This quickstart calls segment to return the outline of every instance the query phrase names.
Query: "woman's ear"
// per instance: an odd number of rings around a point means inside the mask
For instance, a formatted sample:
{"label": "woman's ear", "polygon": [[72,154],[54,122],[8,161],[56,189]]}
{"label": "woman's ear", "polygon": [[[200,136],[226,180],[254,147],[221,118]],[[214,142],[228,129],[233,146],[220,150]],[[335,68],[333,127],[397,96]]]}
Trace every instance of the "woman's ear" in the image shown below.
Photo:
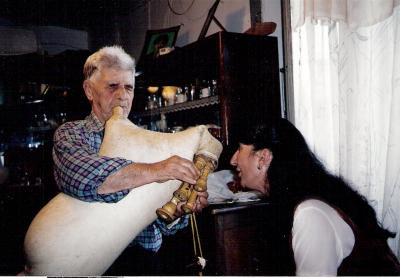
{"label": "woman's ear", "polygon": [[83,88],[86,96],[90,102],[92,102],[94,97],[93,96],[93,91],[91,87],[90,82],[89,80],[85,80],[83,83]]}
{"label": "woman's ear", "polygon": [[268,168],[273,158],[272,152],[268,149],[265,148],[265,149],[260,150],[260,156],[259,167],[261,168],[267,166]]}

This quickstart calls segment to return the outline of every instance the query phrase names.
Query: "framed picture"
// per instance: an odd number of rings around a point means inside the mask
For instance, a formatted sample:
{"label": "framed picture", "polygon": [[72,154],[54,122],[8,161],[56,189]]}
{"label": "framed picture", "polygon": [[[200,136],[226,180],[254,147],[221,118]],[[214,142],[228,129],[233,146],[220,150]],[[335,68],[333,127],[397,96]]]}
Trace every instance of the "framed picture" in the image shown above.
{"label": "framed picture", "polygon": [[153,57],[157,56],[160,48],[170,47],[174,47],[180,27],[180,25],[178,26],[172,27],[164,29],[154,30],[147,30],[144,45],[141,56],[153,56]]}

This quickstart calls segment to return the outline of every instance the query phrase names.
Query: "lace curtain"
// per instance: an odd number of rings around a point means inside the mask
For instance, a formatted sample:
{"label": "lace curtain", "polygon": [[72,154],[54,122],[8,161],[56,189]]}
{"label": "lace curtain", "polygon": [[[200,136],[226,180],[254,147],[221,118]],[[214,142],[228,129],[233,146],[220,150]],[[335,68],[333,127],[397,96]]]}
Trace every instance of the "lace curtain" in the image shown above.
{"label": "lace curtain", "polygon": [[390,246],[400,259],[400,10],[399,1],[381,0],[313,0],[291,0],[292,20],[292,32],[294,97],[295,125],[301,130],[310,146],[324,163],[330,171],[341,176],[369,200],[375,209],[379,220],[385,227],[397,233],[396,239],[389,239]]}
{"label": "lace curtain", "polygon": [[392,15],[394,7],[400,5],[400,0],[291,0],[291,14],[292,29],[296,29],[298,27],[303,25],[307,19],[314,23],[319,22],[329,23],[336,22],[345,23],[349,29],[353,29],[361,27],[369,26],[382,21]]}

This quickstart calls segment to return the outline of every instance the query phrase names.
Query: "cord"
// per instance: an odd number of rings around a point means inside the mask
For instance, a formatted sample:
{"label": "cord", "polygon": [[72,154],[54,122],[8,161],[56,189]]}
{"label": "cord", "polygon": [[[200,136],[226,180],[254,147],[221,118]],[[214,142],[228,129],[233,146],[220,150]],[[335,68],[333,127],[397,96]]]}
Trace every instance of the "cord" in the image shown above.
{"label": "cord", "polygon": [[[191,213],[190,216],[191,225],[193,246],[194,252],[194,256],[199,259],[199,263],[201,259],[202,260],[204,261],[203,265],[201,265],[201,269],[204,269],[205,265],[205,261],[203,257],[202,251],[200,238],[198,230],[196,218],[195,213]],[[201,270],[199,272],[199,276],[202,276],[203,274]],[[197,248],[199,249],[199,253],[197,252]]]}
{"label": "cord", "polygon": [[170,1],[172,0],[168,0],[168,6],[172,13],[174,13],[176,15],[183,15],[187,12],[189,11],[193,4],[194,4],[195,0],[192,0],[191,4],[190,4],[186,10],[180,13],[180,12],[175,11],[172,7],[171,3]]}

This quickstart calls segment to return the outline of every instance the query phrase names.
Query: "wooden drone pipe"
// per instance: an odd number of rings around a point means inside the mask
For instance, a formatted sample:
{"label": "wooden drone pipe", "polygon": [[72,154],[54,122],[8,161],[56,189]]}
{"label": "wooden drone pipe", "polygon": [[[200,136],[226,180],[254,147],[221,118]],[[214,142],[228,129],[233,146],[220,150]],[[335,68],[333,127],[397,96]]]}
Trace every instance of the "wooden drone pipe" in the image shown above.
{"label": "wooden drone pipe", "polygon": [[214,162],[210,159],[201,155],[197,155],[195,159],[196,163],[200,168],[197,169],[199,169],[201,173],[199,178],[194,186],[186,203],[182,207],[183,211],[188,214],[193,212],[195,208],[198,192],[205,192],[207,189],[207,179],[209,174],[215,169],[216,163]]}
{"label": "wooden drone pipe", "polygon": [[185,202],[188,198],[190,194],[191,190],[191,186],[188,182],[183,182],[180,186],[173,194],[173,196],[171,200],[162,206],[162,208],[157,208],[156,212],[159,218],[163,219],[164,221],[171,222],[176,219],[175,214],[176,210],[179,202]]}
{"label": "wooden drone pipe", "polygon": [[200,171],[200,176],[195,185],[193,186],[185,182],[182,183],[179,189],[174,192],[172,199],[160,208],[156,210],[157,215],[162,219],[168,222],[172,222],[176,218],[175,213],[179,202],[187,202],[181,207],[185,213],[189,213],[193,212],[197,198],[197,192],[202,192],[206,191],[207,187],[207,178],[209,173],[215,168],[213,163],[211,159],[209,159],[202,155],[197,155],[194,160],[195,167]]}

